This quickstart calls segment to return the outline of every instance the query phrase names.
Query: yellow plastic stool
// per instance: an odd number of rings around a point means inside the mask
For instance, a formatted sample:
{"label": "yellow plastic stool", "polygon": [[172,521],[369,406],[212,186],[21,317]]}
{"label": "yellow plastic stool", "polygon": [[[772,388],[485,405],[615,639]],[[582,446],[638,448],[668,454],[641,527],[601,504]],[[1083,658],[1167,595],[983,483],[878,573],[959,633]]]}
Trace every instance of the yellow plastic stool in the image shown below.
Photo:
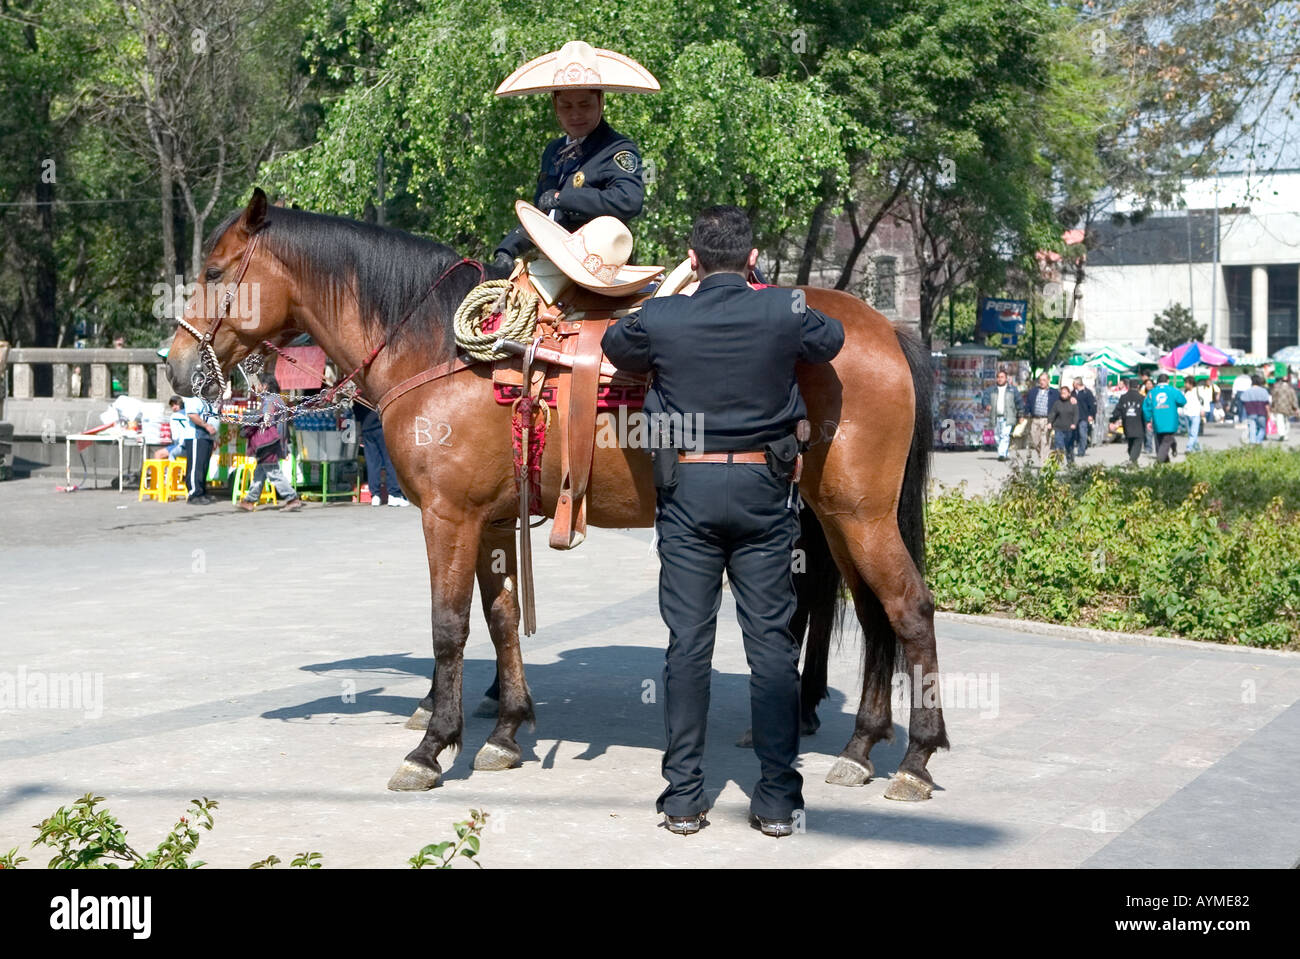
{"label": "yellow plastic stool", "polygon": [[143,463],[140,480],[138,502],[148,498],[163,502],[167,501],[166,469],[170,461],[163,459],[146,459]]}
{"label": "yellow plastic stool", "polygon": [[176,499],[188,498],[188,488],[186,484],[187,461],[184,457],[168,461],[164,471],[163,502],[169,502]]}
{"label": "yellow plastic stool", "polygon": [[[256,467],[256,460],[251,457],[236,457],[232,467],[231,477],[232,503],[238,503],[244,496],[250,487]],[[264,486],[258,501],[260,503],[276,503],[278,498],[273,484],[268,482]]]}

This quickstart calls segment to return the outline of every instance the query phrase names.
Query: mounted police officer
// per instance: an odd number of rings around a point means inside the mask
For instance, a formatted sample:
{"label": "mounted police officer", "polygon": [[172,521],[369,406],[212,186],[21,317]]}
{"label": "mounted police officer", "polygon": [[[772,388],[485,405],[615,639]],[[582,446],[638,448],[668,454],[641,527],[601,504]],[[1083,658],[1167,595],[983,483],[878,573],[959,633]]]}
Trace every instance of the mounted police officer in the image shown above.
{"label": "mounted police officer", "polygon": [[655,373],[646,407],[666,414],[669,422],[696,425],[697,451],[654,449],[661,614],[670,633],[664,674],[667,745],[662,768],[668,784],[656,803],[672,832],[689,835],[701,829],[708,808],[702,767],[713,645],[724,569],[728,574],[750,666],[753,742],[762,770],[751,800],[750,824],[771,836],[791,835],[795,810],[803,808],[802,778],[795,769],[799,740],[798,646],[788,628],[796,603],[791,556],[799,533],[796,426],[807,415],[795,376],[796,364],[829,362],[844,344],[842,324],[805,305],[801,290],[749,287],[744,278],[757,261],[749,220],[736,206],[714,206],[700,213],[691,232],[689,257],[700,283],[693,295],[653,299],[606,331],[601,345],[611,361],[625,371]]}
{"label": "mounted police officer", "polygon": [[[549,143],[543,152],[533,204],[570,232],[599,216],[613,216],[626,223],[641,213],[644,196],[641,156],[634,142],[613,129],[603,118],[605,91],[658,92],[659,84],[650,73],[633,60],[611,51],[594,49],[582,41],[570,41],[558,51],[529,62],[506,79],[495,92],[499,97],[551,91],[554,110],[564,134]],[[503,239],[494,253],[494,266],[504,270],[534,245],[519,226]]]}

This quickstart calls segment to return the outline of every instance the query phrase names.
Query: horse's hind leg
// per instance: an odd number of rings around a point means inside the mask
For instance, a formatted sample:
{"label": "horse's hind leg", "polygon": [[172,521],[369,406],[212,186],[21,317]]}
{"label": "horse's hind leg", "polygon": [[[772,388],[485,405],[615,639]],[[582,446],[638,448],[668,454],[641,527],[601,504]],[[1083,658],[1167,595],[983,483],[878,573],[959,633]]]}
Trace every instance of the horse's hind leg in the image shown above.
{"label": "horse's hind leg", "polygon": [[520,611],[517,592],[518,581],[515,538],[513,529],[502,530],[490,526],[486,529],[479,551],[477,574],[484,611],[496,652],[497,678],[494,684],[500,690],[494,713],[498,722],[488,740],[476,756],[473,767],[477,770],[496,770],[510,768],[518,763],[522,753],[514,738],[521,722],[534,720],[533,706],[526,682],[519,640]]}
{"label": "horse's hind leg", "polygon": [[440,780],[442,770],[437,760],[442,749],[449,745],[459,750],[464,732],[461,695],[464,647],[468,634],[474,575],[482,526],[481,518],[461,515],[434,496],[422,501],[422,515],[431,580],[432,612],[432,635],[435,660],[432,695],[432,713],[422,741],[403,761],[388,783],[388,789],[403,791],[431,789]]}
{"label": "horse's hind leg", "polygon": [[892,737],[891,696],[896,641],[913,682],[920,676],[922,688],[913,690],[907,750],[885,797],[903,800],[929,799],[934,784],[926,765],[935,749],[949,747],[939,698],[937,654],[933,622],[933,599],[893,523],[884,523],[873,529],[864,523],[828,533],[835,554],[850,559],[853,567],[847,576],[864,633],[865,656],[863,690],[853,734],[826,781],[850,785],[863,783],[873,774],[868,755],[876,742]]}

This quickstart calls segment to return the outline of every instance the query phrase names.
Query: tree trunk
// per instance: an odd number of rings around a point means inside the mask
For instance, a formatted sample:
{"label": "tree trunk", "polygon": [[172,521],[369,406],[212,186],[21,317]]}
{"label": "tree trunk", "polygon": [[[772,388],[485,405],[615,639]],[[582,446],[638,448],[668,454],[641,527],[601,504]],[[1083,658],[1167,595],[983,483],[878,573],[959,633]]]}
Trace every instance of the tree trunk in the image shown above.
{"label": "tree trunk", "polygon": [[814,209],[801,257],[794,286],[808,285],[811,272],[820,244],[821,234],[832,199],[831,184],[824,179],[822,197]]}
{"label": "tree trunk", "polygon": [[1084,261],[1081,256],[1076,262],[1073,292],[1065,321],[1043,365],[1043,369],[1049,369],[1055,364],[1064,343],[1073,325],[1077,302],[1081,299],[1081,285],[1085,276]]}

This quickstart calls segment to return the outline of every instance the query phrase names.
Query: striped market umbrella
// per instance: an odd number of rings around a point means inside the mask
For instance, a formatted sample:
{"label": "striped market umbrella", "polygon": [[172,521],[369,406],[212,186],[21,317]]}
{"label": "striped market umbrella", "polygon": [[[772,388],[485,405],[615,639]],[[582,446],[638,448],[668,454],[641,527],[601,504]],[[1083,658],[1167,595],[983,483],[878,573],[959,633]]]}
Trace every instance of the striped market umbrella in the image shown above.
{"label": "striped market umbrella", "polygon": [[1103,366],[1111,373],[1122,374],[1134,368],[1134,364],[1114,350],[1108,348],[1104,348],[1094,353],[1087,362]]}
{"label": "striped market umbrella", "polygon": [[1199,341],[1191,341],[1175,348],[1169,353],[1159,358],[1160,365],[1167,368],[1181,370],[1198,364],[1223,365],[1231,362],[1231,358],[1221,350]]}

